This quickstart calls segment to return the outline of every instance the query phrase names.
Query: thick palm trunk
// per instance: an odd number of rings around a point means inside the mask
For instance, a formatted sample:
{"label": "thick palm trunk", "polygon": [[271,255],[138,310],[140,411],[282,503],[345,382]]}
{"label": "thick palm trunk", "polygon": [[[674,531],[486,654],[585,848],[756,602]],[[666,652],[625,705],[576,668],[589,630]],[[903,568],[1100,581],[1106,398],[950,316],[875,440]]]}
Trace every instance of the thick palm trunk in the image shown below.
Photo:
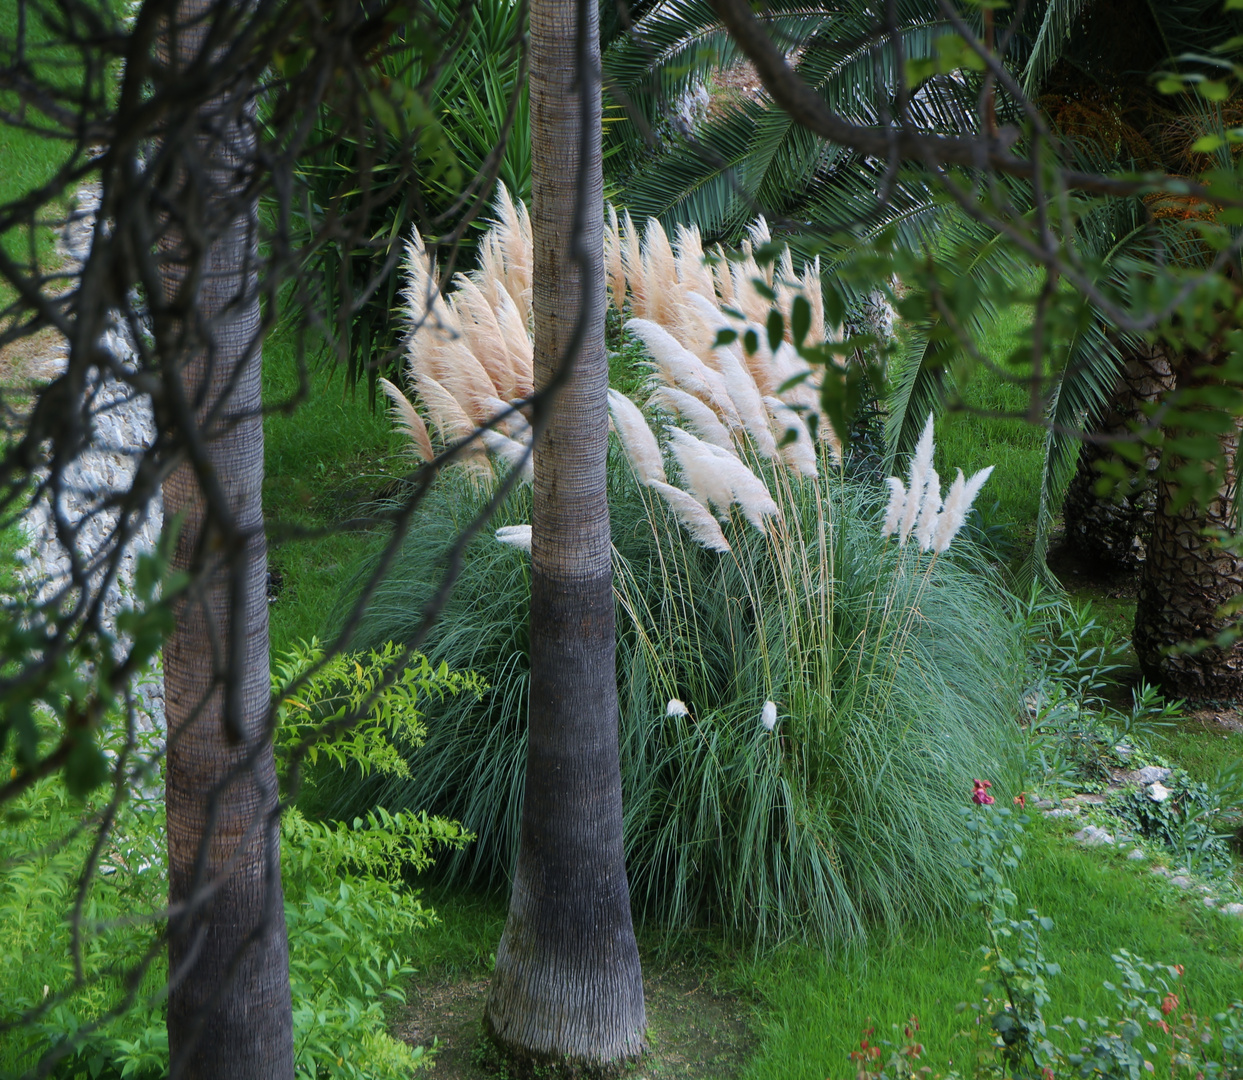
{"label": "thick palm trunk", "polygon": [[[1238,698],[1243,695],[1243,640],[1225,648],[1211,646],[1193,655],[1168,653],[1169,647],[1192,641],[1214,639],[1235,620],[1218,615],[1222,606],[1243,592],[1243,560],[1223,547],[1211,533],[1218,530],[1228,536],[1238,535],[1234,512],[1239,423],[1220,438],[1225,464],[1224,481],[1206,510],[1193,502],[1177,511],[1172,508],[1177,487],[1168,479],[1158,481],[1153,528],[1141,579],[1132,640],[1145,677],[1161,686],[1165,694],[1194,700]],[[1203,356],[1183,356],[1176,374],[1182,386],[1204,362]],[[1187,463],[1179,459],[1165,462],[1167,473]]]}
{"label": "thick palm trunk", "polygon": [[[645,1019],[641,972],[633,930],[623,854],[610,533],[606,486],[608,368],[603,339],[602,189],[596,4],[537,0],[531,6],[532,224],[535,244],[534,297],[536,385],[548,386],[580,329],[570,381],[555,399],[553,415],[535,453],[530,641],[531,677],[527,768],[520,843],[507,924],[501,941],[485,1018],[490,1033],[501,1048],[520,1057],[596,1067],[635,1057],[644,1049]],[[587,33],[592,69],[584,71],[578,53],[577,32]],[[587,154],[586,191],[579,192],[580,158]],[[590,113],[584,130],[583,94],[589,94]]]}
{"label": "thick palm trunk", "polygon": [[[1099,464],[1116,459],[1106,443],[1094,442],[1083,445],[1075,474],[1069,484],[1063,506],[1067,547],[1083,558],[1118,571],[1135,571],[1144,560],[1145,545],[1152,526],[1157,490],[1152,476],[1158,461],[1154,455],[1124,489],[1108,497],[1099,495],[1094,488],[1101,475]],[[1143,409],[1173,389],[1174,378],[1169,362],[1161,345],[1144,346],[1124,362],[1107,412],[1096,429],[1103,437],[1124,438],[1131,434],[1131,424],[1145,421]]]}
{"label": "thick palm trunk", "polygon": [[[265,594],[266,552],[262,518],[263,437],[260,410],[260,326],[256,205],[239,193],[254,150],[254,103],[242,103],[247,89],[234,87],[197,111],[198,135],[176,157],[182,188],[162,242],[166,308],[154,313],[166,380],[178,382],[196,417],[206,460],[180,465],[163,484],[165,521],[184,515],[173,567],[193,573],[196,585],[176,609],[176,623],[164,649],[168,752],[165,773],[170,891],[168,1032],[173,1075],[216,1080],[264,1080],[293,1077],[292,1025],[287,946],[280,875],[277,785],[269,732],[268,614]],[[188,61],[203,41],[200,33],[178,34],[173,67]],[[177,15],[183,26],[212,6],[208,0],[182,0]],[[210,507],[205,485],[214,486]]]}

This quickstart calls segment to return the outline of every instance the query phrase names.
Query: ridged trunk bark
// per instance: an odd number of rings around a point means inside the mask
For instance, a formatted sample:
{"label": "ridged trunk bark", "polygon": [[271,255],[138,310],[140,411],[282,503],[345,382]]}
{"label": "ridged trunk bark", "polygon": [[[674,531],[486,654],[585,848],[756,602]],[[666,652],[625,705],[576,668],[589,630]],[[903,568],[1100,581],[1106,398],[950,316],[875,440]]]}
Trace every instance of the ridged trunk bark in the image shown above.
{"label": "ridged trunk bark", "polygon": [[[1144,675],[1169,695],[1197,701],[1243,697],[1243,640],[1225,649],[1213,645],[1194,655],[1168,655],[1169,647],[1195,640],[1212,640],[1235,620],[1219,616],[1220,607],[1243,592],[1243,561],[1208,533],[1218,530],[1231,537],[1238,534],[1234,515],[1240,423],[1237,419],[1235,429],[1219,437],[1226,464],[1224,481],[1206,510],[1192,502],[1178,511],[1172,510],[1176,486],[1165,478],[1158,482],[1153,528],[1139,587],[1133,642]],[[1174,368],[1179,386],[1189,385],[1207,360],[1199,354],[1179,357]],[[1166,472],[1187,464],[1179,458],[1165,461]]]}
{"label": "ridged trunk bark", "polygon": [[[1118,571],[1135,571],[1144,560],[1147,538],[1151,530],[1157,489],[1153,477],[1159,459],[1154,454],[1126,487],[1108,498],[1097,494],[1095,486],[1101,475],[1098,464],[1116,459],[1107,444],[1085,442],[1063,504],[1066,546],[1084,559]],[[1144,421],[1143,407],[1154,402],[1173,388],[1174,375],[1162,345],[1147,346],[1125,360],[1107,412],[1096,429],[1100,436],[1122,438],[1131,434],[1131,424]]]}
{"label": "ridged trunk bark", "polygon": [[[196,584],[178,605],[163,655],[168,742],[165,772],[170,910],[168,1030],[172,1075],[199,1080],[285,1080],[294,1076],[287,941],[280,873],[277,779],[267,724],[269,696],[266,548],[262,516],[263,440],[260,388],[261,353],[256,202],[243,193],[254,161],[254,103],[248,86],[223,87],[194,114],[196,136],[176,150],[174,162],[180,188],[161,240],[165,307],[153,312],[166,381],[193,409],[206,460],[178,465],[163,484],[165,521],[183,515],[172,566],[193,573]],[[174,80],[204,45],[204,17],[237,10],[232,0],[184,0],[177,6],[178,33],[162,37],[161,54]],[[214,485],[217,502],[209,514],[206,485]],[[177,442],[192,445],[186,431]]]}
{"label": "ridged trunk bark", "polygon": [[549,386],[579,331],[570,379],[555,399],[552,416],[535,449],[531,574],[529,737],[520,842],[507,920],[484,1017],[491,1037],[511,1057],[593,1073],[637,1057],[645,1048],[645,1016],[641,971],[633,929],[623,847],[610,531],[606,490],[608,364],[605,349],[599,55],[595,0],[533,0],[530,12],[530,73],[536,386]]}

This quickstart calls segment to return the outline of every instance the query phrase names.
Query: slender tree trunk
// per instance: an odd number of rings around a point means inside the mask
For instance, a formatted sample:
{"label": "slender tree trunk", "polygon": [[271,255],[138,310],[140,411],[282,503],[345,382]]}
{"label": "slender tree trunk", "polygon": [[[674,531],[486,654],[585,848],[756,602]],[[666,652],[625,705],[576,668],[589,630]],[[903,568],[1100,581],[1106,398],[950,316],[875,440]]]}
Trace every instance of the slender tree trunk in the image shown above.
{"label": "slender tree trunk", "polygon": [[[263,443],[260,390],[261,354],[256,203],[243,192],[254,157],[254,103],[245,86],[227,87],[195,114],[196,136],[176,151],[177,195],[162,242],[165,308],[154,312],[165,377],[193,408],[207,460],[180,465],[163,484],[165,521],[183,515],[173,568],[192,572],[197,583],[180,605],[164,650],[168,751],[165,773],[170,891],[168,1032],[173,1075],[214,1080],[280,1080],[294,1076],[287,942],[280,877],[277,783],[269,731],[268,613],[265,594],[266,554],[262,513]],[[225,12],[233,0],[182,0],[176,12],[181,31],[164,39],[163,53],[174,74],[203,47],[202,16]]]}
{"label": "slender tree trunk", "polygon": [[[1098,465],[1115,458],[1106,443],[1085,443],[1063,504],[1066,545],[1086,560],[1120,571],[1135,571],[1144,560],[1146,542],[1151,530],[1156,499],[1156,486],[1153,475],[1158,462],[1154,456],[1125,489],[1109,497],[1098,495],[1095,487],[1101,475]],[[1105,436],[1124,437],[1130,433],[1132,423],[1144,421],[1143,408],[1174,388],[1173,372],[1162,345],[1145,346],[1125,361],[1107,412],[1096,431]]]}
{"label": "slender tree trunk", "polygon": [[[1219,437],[1225,461],[1224,481],[1206,509],[1192,502],[1178,510],[1172,508],[1178,485],[1164,477],[1158,482],[1153,529],[1142,574],[1136,611],[1133,642],[1144,675],[1170,695],[1197,701],[1243,697],[1243,640],[1223,648],[1213,645],[1195,654],[1169,654],[1170,647],[1197,640],[1213,640],[1235,620],[1218,614],[1223,605],[1243,594],[1243,560],[1225,548],[1212,533],[1218,531],[1229,537],[1238,536],[1235,512],[1239,427],[1243,419],[1236,419],[1234,428]],[[1182,355],[1175,367],[1179,387],[1189,385],[1206,362],[1204,355]],[[1166,474],[1188,463],[1178,458],[1165,461]]]}
{"label": "slender tree trunk", "polygon": [[[519,850],[507,924],[502,938],[486,1012],[487,1029],[502,1049],[521,1058],[595,1068],[634,1058],[644,1050],[645,1016],[641,972],[632,923],[623,852],[610,531],[606,486],[608,366],[603,340],[604,295],[597,17],[595,0],[535,0],[531,5],[532,226],[534,237],[535,374],[537,387],[551,383],[569,349],[575,349],[571,379],[561,392],[535,453],[530,641],[531,673],[527,770]],[[586,190],[578,190],[584,166]]]}

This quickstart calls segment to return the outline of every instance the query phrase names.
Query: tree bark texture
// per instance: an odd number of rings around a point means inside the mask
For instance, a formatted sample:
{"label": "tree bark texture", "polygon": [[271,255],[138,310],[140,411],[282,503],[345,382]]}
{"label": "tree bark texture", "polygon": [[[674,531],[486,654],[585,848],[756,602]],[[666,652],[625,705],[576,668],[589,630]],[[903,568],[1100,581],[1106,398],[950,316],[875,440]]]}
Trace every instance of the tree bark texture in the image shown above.
{"label": "tree bark texture", "polygon": [[[1110,496],[1100,496],[1094,488],[1101,475],[1098,465],[1115,457],[1105,443],[1085,443],[1063,504],[1066,545],[1084,559],[1118,571],[1135,571],[1145,559],[1146,542],[1151,530],[1157,489],[1153,477],[1159,460],[1154,453],[1127,486]],[[1125,360],[1108,409],[1097,428],[1097,434],[1120,439],[1131,434],[1131,424],[1146,420],[1142,409],[1173,389],[1174,376],[1162,345],[1146,346]]]}
{"label": "tree bark texture", "polygon": [[[1167,478],[1158,481],[1153,528],[1142,573],[1135,618],[1133,641],[1143,674],[1169,695],[1197,701],[1243,697],[1243,640],[1223,649],[1213,645],[1194,655],[1168,655],[1168,648],[1193,640],[1212,640],[1235,620],[1218,615],[1220,608],[1243,592],[1243,560],[1223,547],[1211,532],[1218,529],[1230,537],[1238,534],[1234,510],[1240,423],[1237,419],[1233,430],[1220,437],[1226,468],[1224,481],[1206,510],[1193,502],[1176,511],[1172,507],[1177,488]],[[1199,354],[1179,357],[1174,371],[1179,385],[1186,385],[1207,360]],[[1183,460],[1166,460],[1166,470],[1184,465]]]}
{"label": "tree bark texture", "polygon": [[[173,1075],[206,1080],[268,1080],[294,1077],[287,939],[280,877],[278,791],[270,736],[266,548],[262,516],[263,442],[260,388],[261,353],[256,202],[243,190],[254,161],[254,103],[248,87],[226,87],[194,115],[196,135],[175,148],[176,197],[161,242],[164,311],[153,311],[165,379],[186,398],[203,450],[198,462],[182,462],[163,483],[165,521],[183,516],[172,565],[193,575],[194,585],[175,609],[175,626],[163,648],[168,747],[165,775],[170,893],[168,1034]],[[205,17],[216,18],[233,0],[185,0],[177,6],[178,31],[165,34],[161,50],[171,78],[204,47]],[[178,445],[192,443],[192,432],[179,431]]]}
{"label": "tree bark texture", "polygon": [[645,1016],[641,971],[633,929],[623,849],[610,528],[606,489],[608,364],[605,351],[599,55],[595,0],[534,0],[531,6],[532,225],[534,240],[535,375],[537,388],[554,380],[569,349],[576,349],[569,380],[556,397],[550,421],[535,450],[530,640],[531,664],[528,753],[520,842],[509,911],[486,1009],[486,1024],[493,1039],[509,1054],[594,1071],[638,1056],[645,1048]]}

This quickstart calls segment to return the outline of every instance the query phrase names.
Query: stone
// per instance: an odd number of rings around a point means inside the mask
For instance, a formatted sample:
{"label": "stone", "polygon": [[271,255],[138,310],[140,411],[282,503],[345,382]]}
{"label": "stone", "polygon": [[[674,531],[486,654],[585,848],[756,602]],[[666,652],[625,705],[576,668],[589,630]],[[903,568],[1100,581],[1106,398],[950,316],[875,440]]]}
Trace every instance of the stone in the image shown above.
{"label": "stone", "polygon": [[1058,808],[1042,812],[1045,817],[1054,819],[1076,817],[1079,812],[1076,808]]}
{"label": "stone", "polygon": [[1168,779],[1171,774],[1171,769],[1155,766],[1147,766],[1138,770],[1136,777],[1136,782],[1141,786],[1145,786]]}
{"label": "stone", "polygon": [[1085,845],[1090,847],[1112,845],[1115,839],[1105,830],[1092,825],[1088,825],[1074,835],[1074,839]]}
{"label": "stone", "polygon": [[1035,808],[1042,810],[1048,810],[1052,809],[1057,805],[1051,800],[1042,798],[1035,802]]}
{"label": "stone", "polygon": [[1154,782],[1148,787],[1147,792],[1148,797],[1153,801],[1159,803],[1164,802],[1171,794],[1170,790],[1166,788],[1159,782]]}
{"label": "stone", "polygon": [[1243,903],[1234,902],[1222,906],[1219,910],[1224,914],[1239,917],[1243,917]]}
{"label": "stone", "polygon": [[1145,853],[1139,848],[1133,848],[1127,855],[1127,859],[1131,861],[1143,861],[1146,857]]}
{"label": "stone", "polygon": [[1211,896],[1202,896],[1202,903],[1209,908],[1216,908],[1217,900]]}
{"label": "stone", "polygon": [[1115,746],[1114,750],[1118,757],[1124,760],[1129,759],[1134,752],[1134,748],[1124,743],[1121,743]]}
{"label": "stone", "polygon": [[1182,889],[1189,889],[1193,884],[1191,879],[1181,874],[1170,877],[1170,879],[1172,884]]}

